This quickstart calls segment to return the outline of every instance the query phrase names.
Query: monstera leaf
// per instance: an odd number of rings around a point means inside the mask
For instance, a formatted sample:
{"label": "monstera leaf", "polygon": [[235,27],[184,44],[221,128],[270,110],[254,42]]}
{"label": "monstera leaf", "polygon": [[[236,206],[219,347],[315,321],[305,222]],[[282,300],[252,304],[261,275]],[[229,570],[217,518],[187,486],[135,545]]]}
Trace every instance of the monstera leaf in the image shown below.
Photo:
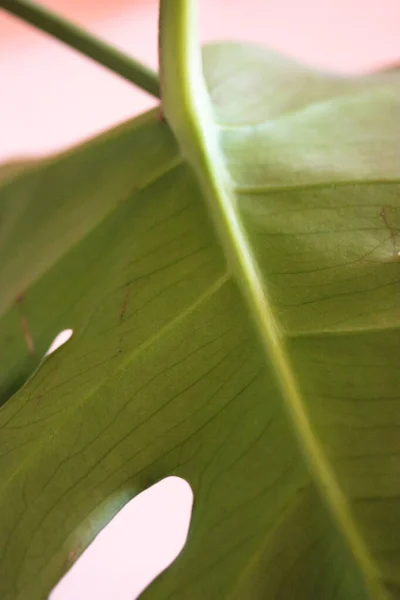
{"label": "monstera leaf", "polygon": [[[204,81],[194,37],[190,1],[162,2],[161,27],[162,119],[157,109],[64,154],[4,172],[0,190],[0,232],[1,472],[0,599],[41,600],[99,531],[128,500],[159,479],[172,474],[186,478],[194,492],[194,507],[187,545],[178,560],[143,593],[148,599],[388,600],[400,597],[400,241],[397,234],[400,221],[400,72],[392,71],[352,79],[318,73],[256,47],[232,44],[207,46],[203,53]],[[51,356],[41,359],[56,332],[72,327],[73,339]]]}

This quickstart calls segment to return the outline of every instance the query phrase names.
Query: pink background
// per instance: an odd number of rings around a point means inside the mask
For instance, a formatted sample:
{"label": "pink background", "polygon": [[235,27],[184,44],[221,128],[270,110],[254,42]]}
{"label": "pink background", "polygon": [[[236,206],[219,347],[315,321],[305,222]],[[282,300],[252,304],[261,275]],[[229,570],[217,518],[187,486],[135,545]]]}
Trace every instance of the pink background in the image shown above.
{"label": "pink background", "polygon": [[[0,11],[0,161],[59,149],[92,135],[152,105],[152,99],[93,63]],[[349,72],[363,71],[400,61],[400,1],[393,0],[200,0],[201,18],[201,36],[203,40],[233,39],[257,42],[317,66]],[[132,600],[143,588],[177,553],[184,542],[191,509],[191,491],[181,479],[169,478],[131,502],[104,531],[52,594],[52,600],[110,600]],[[128,53],[156,67],[157,3],[151,0],[48,0],[44,4],[77,21]]]}
{"label": "pink background", "polygon": [[[151,99],[137,91],[129,84],[35,30],[0,12],[0,160],[29,153],[42,153],[76,142],[134,114],[151,105]],[[201,33],[203,40],[234,39],[261,43],[315,65],[338,70],[352,71],[363,70],[400,60],[400,0],[200,0]],[[123,50],[155,67],[157,43],[157,2],[149,0],[48,0],[45,4],[88,27]]]}

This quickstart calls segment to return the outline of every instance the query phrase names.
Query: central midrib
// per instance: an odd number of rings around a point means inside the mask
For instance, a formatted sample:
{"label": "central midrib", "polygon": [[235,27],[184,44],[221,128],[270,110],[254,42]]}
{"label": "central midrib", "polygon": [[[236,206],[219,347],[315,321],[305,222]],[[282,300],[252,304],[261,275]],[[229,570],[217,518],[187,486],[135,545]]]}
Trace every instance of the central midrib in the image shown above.
{"label": "central midrib", "polygon": [[343,493],[329,462],[313,429],[284,345],[283,335],[275,318],[266,287],[254,257],[245,231],[237,214],[233,187],[220,150],[217,130],[202,73],[200,50],[197,44],[192,41],[197,38],[194,30],[197,21],[194,0],[177,0],[173,4],[166,1],[161,16],[161,38],[162,44],[161,67],[163,71],[163,80],[169,83],[164,88],[163,103],[167,118],[180,144],[183,155],[196,173],[206,198],[229,265],[242,290],[251,313],[255,319],[263,348],[267,359],[272,361],[288,416],[296,432],[300,445],[323,499],[354,558],[368,591],[375,600],[389,600],[376,567],[353,517],[347,500]]}
{"label": "central midrib", "polygon": [[217,155],[208,141],[204,148],[207,154],[209,170],[203,170],[202,187],[208,190],[207,196],[212,207],[214,222],[220,223],[219,232],[224,226],[223,247],[232,271],[238,282],[245,297],[251,313],[255,319],[258,331],[266,356],[273,364],[287,412],[299,439],[302,450],[310,465],[319,488],[342,534],[346,539],[352,553],[363,574],[367,587],[377,600],[387,600],[387,595],[379,580],[379,575],[353,517],[348,502],[343,493],[329,462],[313,429],[285,348],[284,338],[270,303],[267,290],[252,252],[247,237],[235,210],[235,200],[230,188],[226,183],[226,174],[221,163],[218,168]]}

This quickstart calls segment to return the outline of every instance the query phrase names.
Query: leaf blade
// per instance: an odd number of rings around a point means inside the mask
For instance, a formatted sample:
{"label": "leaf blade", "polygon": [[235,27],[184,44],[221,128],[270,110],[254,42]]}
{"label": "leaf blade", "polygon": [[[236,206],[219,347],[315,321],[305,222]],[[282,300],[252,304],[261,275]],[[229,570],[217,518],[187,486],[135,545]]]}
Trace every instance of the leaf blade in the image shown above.
{"label": "leaf blade", "polygon": [[[1,417],[22,429],[2,430],[2,450],[14,448],[14,468],[9,455],[0,468],[11,476],[8,492],[0,494],[3,531],[11,538],[2,565],[10,580],[2,578],[3,593],[21,599],[42,598],[68,565],[66,558],[72,549],[81,550],[123,503],[155,480],[172,473],[187,478],[195,492],[195,506],[187,547],[176,563],[149,588],[144,597],[273,597],[296,598],[300,584],[306,598],[368,598],[357,568],[322,501],[299,450],[282,404],[273,361],[266,361],[256,331],[221,249],[191,170],[184,163],[111,213],[31,287],[29,294],[38,299],[67,274],[76,284],[68,302],[75,333],[70,343],[46,361],[25,388],[2,408]],[[367,314],[355,321],[359,301],[355,299],[347,328],[332,327],[343,308],[324,310],[307,315],[285,305],[300,300],[312,300],[312,284],[323,283],[319,298],[332,293],[346,277],[368,295],[361,305],[372,305],[366,287],[383,256],[393,252],[389,232],[375,208],[377,190],[358,183],[351,188],[271,190],[266,195],[237,194],[236,207],[259,269],[267,281],[297,379],[325,452],[356,515],[378,567],[381,585],[396,592],[397,498],[385,498],[392,511],[382,510],[379,523],[364,473],[373,467],[376,492],[388,494],[390,480],[395,492],[397,459],[385,460],[384,453],[396,449],[397,400],[396,329],[391,327],[397,300],[392,285],[373,305],[387,311],[386,321],[378,316],[370,328]],[[352,235],[356,235],[357,252],[351,260],[369,250],[378,264],[362,264],[362,278],[349,259]],[[389,283],[397,263],[389,262],[382,277]],[[376,428],[384,430],[386,446],[379,450]],[[333,231],[321,231],[317,247],[312,239],[327,221]],[[391,194],[386,183],[378,191],[386,204]],[[316,272],[302,275],[304,285],[294,288],[304,267]],[[318,211],[321,203],[331,208],[328,219]],[[352,198],[353,208],[347,208],[343,190]],[[363,457],[369,443],[375,455]],[[176,145],[167,159],[176,160]],[[360,224],[368,233],[357,232]],[[54,296],[45,305],[54,306]]]}

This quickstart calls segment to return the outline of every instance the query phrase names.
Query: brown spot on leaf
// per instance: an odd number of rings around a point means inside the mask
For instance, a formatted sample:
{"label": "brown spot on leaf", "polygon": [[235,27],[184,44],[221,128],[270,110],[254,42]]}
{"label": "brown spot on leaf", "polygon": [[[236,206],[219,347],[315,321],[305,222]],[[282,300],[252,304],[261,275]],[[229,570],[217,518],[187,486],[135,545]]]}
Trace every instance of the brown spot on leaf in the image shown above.
{"label": "brown spot on leaf", "polygon": [[387,208],[383,207],[382,208],[379,214],[385,226],[389,233],[392,244],[393,250],[393,256],[397,257],[400,256],[400,252],[398,251],[397,244],[397,232],[396,228],[391,225],[390,224],[387,213]]}
{"label": "brown spot on leaf", "polygon": [[123,320],[127,309],[129,298],[130,292],[130,288],[126,287],[124,294],[123,302],[122,303],[120,313],[119,320],[120,324]]}
{"label": "brown spot on leaf", "polygon": [[25,292],[20,292],[17,296],[15,300],[16,305],[19,312],[20,323],[22,332],[28,351],[31,356],[35,356],[35,349],[33,339],[31,334],[29,321],[24,311],[23,305],[25,297]]}

